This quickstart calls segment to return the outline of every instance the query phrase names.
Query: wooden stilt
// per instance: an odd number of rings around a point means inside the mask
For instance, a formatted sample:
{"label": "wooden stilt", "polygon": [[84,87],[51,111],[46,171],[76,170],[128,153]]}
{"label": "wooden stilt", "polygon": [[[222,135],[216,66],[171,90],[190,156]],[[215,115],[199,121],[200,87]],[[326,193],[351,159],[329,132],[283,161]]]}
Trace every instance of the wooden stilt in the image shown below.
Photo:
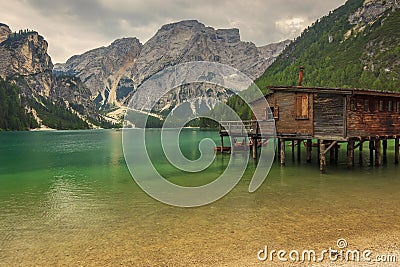
{"label": "wooden stilt", "polygon": [[331,148],[330,151],[330,163],[336,162],[335,161],[335,149],[336,145],[333,145],[335,146]]}
{"label": "wooden stilt", "polygon": [[312,140],[307,140],[307,162],[310,163],[312,159]]}
{"label": "wooden stilt", "polygon": [[359,163],[362,167],[363,163],[363,141],[360,141],[359,148]]}
{"label": "wooden stilt", "polygon": [[339,163],[338,162],[339,156],[339,145],[337,144],[336,143],[334,147],[335,155],[335,164]]}
{"label": "wooden stilt", "polygon": [[383,145],[383,163],[386,164],[387,162],[387,150],[388,142],[386,139],[382,141]]}
{"label": "wooden stilt", "polygon": [[297,140],[297,158],[298,162],[301,162],[301,146],[302,140]]}
{"label": "wooden stilt", "polygon": [[326,160],[324,152],[325,150],[325,145],[323,140],[320,140],[319,143],[319,150],[320,166],[320,171],[324,173],[325,171],[326,173]]}
{"label": "wooden stilt", "polygon": [[374,143],[371,139],[369,142],[370,161],[370,166],[373,166],[374,152]]}
{"label": "wooden stilt", "polygon": [[224,139],[223,135],[220,135],[221,139],[221,153],[225,152],[224,151]]}
{"label": "wooden stilt", "polygon": [[395,164],[399,164],[399,138],[395,138]]}
{"label": "wooden stilt", "polygon": [[278,137],[277,148],[277,162],[280,163],[281,153],[281,140],[283,139],[279,138]]}
{"label": "wooden stilt", "polygon": [[281,139],[280,144],[280,162],[281,166],[284,166],[285,164],[285,139]]}
{"label": "wooden stilt", "polygon": [[355,141],[352,140],[348,141],[347,149],[348,163],[347,161],[348,168],[352,168],[354,165],[354,142]]}
{"label": "wooden stilt", "polygon": [[295,141],[296,140],[292,139],[292,144],[291,142],[292,146],[292,158],[294,161],[295,153]]}
{"label": "wooden stilt", "polygon": [[253,159],[257,159],[257,154],[258,150],[257,145],[257,138],[254,138],[253,136],[252,141],[252,149]]}
{"label": "wooden stilt", "polygon": [[378,137],[375,141],[375,166],[379,167],[379,165],[380,167],[382,163],[381,156],[381,143],[379,138]]}
{"label": "wooden stilt", "polygon": [[320,162],[321,158],[320,156],[321,152],[321,148],[320,144],[321,140],[317,140],[318,144],[317,148],[318,146],[317,152],[318,158],[318,162]]}

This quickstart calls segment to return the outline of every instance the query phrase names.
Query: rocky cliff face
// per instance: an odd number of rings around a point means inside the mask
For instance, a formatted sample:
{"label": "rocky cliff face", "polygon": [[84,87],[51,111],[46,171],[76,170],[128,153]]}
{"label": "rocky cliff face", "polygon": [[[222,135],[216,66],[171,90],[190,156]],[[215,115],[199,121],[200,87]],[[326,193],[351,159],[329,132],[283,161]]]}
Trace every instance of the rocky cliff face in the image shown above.
{"label": "rocky cliff face", "polygon": [[355,12],[349,16],[349,21],[351,24],[358,25],[358,29],[366,25],[374,22],[384,14],[388,9],[392,12],[396,9],[400,8],[400,0],[365,0],[362,6]]}
{"label": "rocky cliff face", "polygon": [[53,65],[50,57],[47,53],[48,43],[36,32],[23,32],[19,33],[14,33],[0,43],[0,53],[2,59],[0,63],[0,76],[4,79],[9,77],[18,76],[23,78],[24,82],[22,84],[20,78],[18,81],[20,86],[27,92],[45,96],[49,96],[52,86],[52,73]]}
{"label": "rocky cliff face", "polygon": [[103,106],[108,103],[117,103],[117,89],[120,81],[125,79],[124,75],[129,67],[133,65],[138,57],[142,47],[142,45],[137,38],[125,38],[114,41],[110,46],[98,48],[87,52],[81,55],[73,56],[64,64],[56,64],[55,69],[55,73],[62,74],[74,75],[80,78],[90,90],[93,98],[99,106]]}
{"label": "rocky cliff face", "polygon": [[[41,99],[45,99],[47,103],[62,104],[59,108],[62,109],[67,108],[69,112],[77,113],[84,119],[89,117],[94,120],[98,119],[97,110],[94,104],[91,100],[91,93],[80,81],[70,77],[61,77],[56,80],[53,74],[53,65],[50,57],[47,53],[48,45],[47,41],[35,31],[22,30],[14,34],[6,24],[0,24],[0,77],[5,80],[11,83],[15,83],[21,89],[21,93],[25,99],[30,99],[24,105],[26,110],[31,111],[31,108],[28,103],[39,102],[42,106]],[[41,117],[35,116],[38,123],[42,121]],[[53,114],[56,121],[58,114]],[[37,112],[32,111],[34,115]]]}
{"label": "rocky cliff face", "polygon": [[[58,73],[68,73],[77,75],[92,92],[92,96],[99,105],[104,108],[126,104],[140,84],[151,76],[169,66],[192,61],[212,61],[228,65],[238,69],[253,79],[261,75],[290,41],[257,48],[253,43],[240,41],[239,29],[222,29],[216,30],[194,20],[189,20],[162,26],[153,37],[142,46],[138,40],[133,38],[118,40],[108,47],[92,50],[81,55],[72,57],[64,64],[57,64],[54,69]],[[160,110],[164,109],[171,104],[170,102],[177,98],[171,95],[171,101],[167,100],[163,107],[159,105]],[[229,95],[219,94],[223,100]]]}

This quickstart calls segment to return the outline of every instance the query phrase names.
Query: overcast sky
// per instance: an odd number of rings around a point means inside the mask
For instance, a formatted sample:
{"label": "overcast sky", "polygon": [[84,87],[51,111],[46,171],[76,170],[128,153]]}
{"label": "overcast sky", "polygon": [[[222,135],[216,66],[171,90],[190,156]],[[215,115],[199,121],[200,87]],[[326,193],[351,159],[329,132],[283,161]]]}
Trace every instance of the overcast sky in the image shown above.
{"label": "overcast sky", "polygon": [[343,4],[346,0],[217,0],[80,0],[2,0],[0,12],[0,22],[9,25],[12,31],[16,31],[27,28],[38,31],[49,43],[49,52],[54,62],[64,62],[74,54],[80,54],[90,49],[109,45],[113,40],[123,37],[136,37],[143,43],[153,36],[163,24],[190,19],[196,19],[208,26],[216,28],[239,28],[242,40],[252,42],[259,46],[287,39],[293,39],[305,28],[317,19]]}

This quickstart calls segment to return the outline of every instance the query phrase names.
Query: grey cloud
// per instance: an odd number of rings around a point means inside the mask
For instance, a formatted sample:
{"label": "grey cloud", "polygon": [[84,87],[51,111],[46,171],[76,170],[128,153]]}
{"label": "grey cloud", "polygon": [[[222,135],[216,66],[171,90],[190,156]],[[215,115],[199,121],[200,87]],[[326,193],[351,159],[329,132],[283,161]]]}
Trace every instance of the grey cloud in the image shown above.
{"label": "grey cloud", "polygon": [[[302,28],[286,31],[282,27],[277,27],[277,21],[285,21],[297,18],[303,20],[303,28],[325,14],[343,4],[345,0],[318,1],[314,0],[255,0],[251,1],[235,0],[212,0],[196,1],[174,0],[74,0],[16,0],[14,5],[19,4],[18,8],[25,8],[39,20],[35,22],[36,29],[49,40],[52,56],[57,61],[64,61],[71,55],[67,55],[68,51],[75,53],[82,53],[81,49],[93,48],[101,41],[105,46],[114,39],[129,36],[136,36],[143,42],[147,41],[163,24],[188,19],[196,19],[208,26],[216,28],[239,28],[243,40],[255,42],[258,46],[294,37],[299,34]],[[31,28],[32,21],[28,18],[21,16],[17,25],[27,24],[25,27]],[[69,38],[76,41],[60,42],[60,33],[65,39]],[[0,14],[2,18],[5,11],[1,10]],[[44,27],[41,23],[52,25]],[[70,44],[74,47],[64,47]]]}

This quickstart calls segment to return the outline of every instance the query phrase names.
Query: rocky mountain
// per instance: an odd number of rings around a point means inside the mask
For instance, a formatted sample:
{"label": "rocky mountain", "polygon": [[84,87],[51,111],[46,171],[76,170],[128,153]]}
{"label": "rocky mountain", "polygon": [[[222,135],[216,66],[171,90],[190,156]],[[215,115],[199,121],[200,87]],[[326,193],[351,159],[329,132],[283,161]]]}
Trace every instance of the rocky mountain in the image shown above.
{"label": "rocky mountain", "polygon": [[[72,86],[71,77],[64,76],[56,79],[53,73],[53,65],[50,57],[47,53],[48,44],[46,40],[35,31],[25,30],[21,30],[13,33],[9,27],[4,24],[0,24],[0,78],[2,82],[4,93],[18,98],[16,99],[8,99],[6,103],[13,106],[9,110],[13,110],[19,114],[25,113],[30,114],[35,118],[36,123],[28,122],[31,125],[62,129],[88,128],[92,122],[99,123],[99,118],[96,107],[92,101],[90,91],[81,83],[74,82],[76,86]],[[0,124],[0,128],[9,129],[16,129],[28,127],[27,119],[24,119],[24,123],[17,122],[22,116],[16,116],[13,112],[5,111],[4,118],[5,126]],[[20,109],[15,105],[16,101],[20,103]],[[11,127],[6,125],[14,125]]]}
{"label": "rocky mountain", "polygon": [[[214,29],[194,20],[190,20],[165,25],[160,28],[155,35],[143,45],[135,38],[128,38],[115,41],[110,46],[95,49],[71,58],[64,64],[57,64],[54,69],[55,73],[73,74],[80,78],[91,91],[92,96],[100,109],[105,109],[124,106],[135,93],[138,87],[151,76],[169,66],[192,61],[211,61],[229,65],[241,71],[254,79],[261,75],[290,41],[260,47],[256,47],[253,43],[241,41],[238,29]],[[171,98],[156,106],[160,112],[185,100],[185,98],[180,98],[175,94],[171,94]],[[223,91],[219,96],[221,100],[225,100],[230,96]],[[202,91],[199,96],[204,95],[209,88],[195,89]],[[210,106],[214,103],[197,103],[198,106]],[[185,92],[195,90],[186,88]]]}
{"label": "rocky mountain", "polygon": [[400,33],[399,29],[400,23],[400,0],[349,0],[345,4],[329,14],[318,20],[304,31],[294,42],[289,45],[277,59],[257,81],[258,86],[265,88],[266,85],[295,85],[297,81],[298,70],[299,66],[305,66],[305,78],[302,85],[313,86],[344,87],[356,87],[386,90],[400,90]]}

